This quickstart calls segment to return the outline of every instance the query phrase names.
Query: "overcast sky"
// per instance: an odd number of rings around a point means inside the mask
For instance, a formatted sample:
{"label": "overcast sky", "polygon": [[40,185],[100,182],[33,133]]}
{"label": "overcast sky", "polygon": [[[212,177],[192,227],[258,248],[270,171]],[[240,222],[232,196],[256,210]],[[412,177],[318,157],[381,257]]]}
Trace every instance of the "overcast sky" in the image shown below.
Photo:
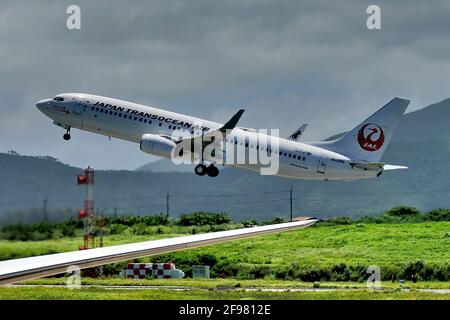
{"label": "overcast sky", "polygon": [[[318,140],[351,128],[395,96],[411,99],[410,111],[450,97],[450,1],[281,1],[277,0],[201,1],[3,1],[0,5],[0,134],[0,151],[15,150],[22,154],[50,155],[72,165],[83,167],[89,164],[97,168],[134,169],[154,158],[142,153],[137,145],[75,130],[69,143],[62,140],[63,129],[57,127],[34,107],[36,101],[63,92],[84,92],[119,98],[221,122],[227,120],[238,108],[245,107],[246,111],[241,121],[242,126],[258,128],[280,128],[281,135],[287,135],[305,121],[310,124],[303,140]],[[81,6],[81,30],[67,30],[65,9],[72,3]],[[366,26],[368,4],[378,4],[381,8],[381,30],[368,30]]]}

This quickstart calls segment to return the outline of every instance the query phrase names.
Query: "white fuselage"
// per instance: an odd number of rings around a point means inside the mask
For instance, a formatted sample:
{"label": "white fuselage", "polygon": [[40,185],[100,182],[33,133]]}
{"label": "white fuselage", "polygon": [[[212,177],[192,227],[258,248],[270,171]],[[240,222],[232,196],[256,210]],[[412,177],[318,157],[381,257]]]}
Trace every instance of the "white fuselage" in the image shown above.
{"label": "white fuselage", "polygon": [[[136,143],[140,143],[142,136],[146,134],[173,136],[174,132],[181,137],[189,137],[219,129],[222,124],[164,110],[116,99],[88,94],[69,93],[58,95],[59,101],[52,99],[41,100],[37,104],[38,109],[53,120],[55,124],[65,128],[75,128]],[[280,138],[278,148],[272,149],[272,153],[279,155],[279,168],[276,175],[285,177],[303,179],[332,180],[348,180],[373,177],[377,176],[377,171],[355,168],[351,165],[352,159],[338,153],[307,144]],[[249,148],[253,148],[262,133],[254,132],[236,127],[227,137],[227,141],[232,141]],[[258,172],[263,165],[242,163],[232,165]]]}

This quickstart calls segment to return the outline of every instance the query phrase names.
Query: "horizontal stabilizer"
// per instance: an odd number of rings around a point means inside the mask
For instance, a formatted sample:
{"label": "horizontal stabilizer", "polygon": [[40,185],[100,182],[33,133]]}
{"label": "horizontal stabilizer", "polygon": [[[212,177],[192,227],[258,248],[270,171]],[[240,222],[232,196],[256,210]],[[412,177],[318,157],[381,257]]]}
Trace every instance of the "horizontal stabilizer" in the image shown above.
{"label": "horizontal stabilizer", "polygon": [[407,166],[393,165],[392,165],[387,164],[383,166],[383,170],[395,170],[404,169],[408,169],[408,167]]}
{"label": "horizontal stabilizer", "polygon": [[409,169],[405,166],[393,165],[385,164],[381,162],[352,162],[349,164],[353,167],[351,168],[356,168],[364,170],[381,170],[379,169],[386,170]]}
{"label": "horizontal stabilizer", "polygon": [[351,168],[356,168],[364,170],[379,170],[384,168],[385,164],[380,162],[352,162],[349,164],[353,167]]}

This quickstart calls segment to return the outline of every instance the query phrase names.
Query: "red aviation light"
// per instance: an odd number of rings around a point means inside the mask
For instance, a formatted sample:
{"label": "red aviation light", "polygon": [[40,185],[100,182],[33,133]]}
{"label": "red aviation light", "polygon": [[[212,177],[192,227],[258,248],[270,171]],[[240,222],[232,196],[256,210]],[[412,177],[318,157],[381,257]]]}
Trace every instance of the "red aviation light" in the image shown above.
{"label": "red aviation light", "polygon": [[87,177],[82,175],[77,175],[77,184],[79,185],[88,183],[87,182]]}
{"label": "red aviation light", "polygon": [[86,215],[88,215],[86,210],[82,209],[81,208],[78,212],[78,215],[80,219],[82,219],[86,217],[88,216]]}

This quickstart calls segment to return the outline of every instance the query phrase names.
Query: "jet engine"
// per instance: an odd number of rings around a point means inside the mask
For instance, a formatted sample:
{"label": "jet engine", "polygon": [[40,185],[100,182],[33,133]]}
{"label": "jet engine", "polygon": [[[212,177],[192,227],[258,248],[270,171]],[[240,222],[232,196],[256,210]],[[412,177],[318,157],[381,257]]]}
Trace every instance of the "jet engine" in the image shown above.
{"label": "jet engine", "polygon": [[144,134],[141,138],[140,144],[140,148],[143,152],[162,157],[171,158],[172,151],[176,144],[171,140],[162,136],[151,134]]}

